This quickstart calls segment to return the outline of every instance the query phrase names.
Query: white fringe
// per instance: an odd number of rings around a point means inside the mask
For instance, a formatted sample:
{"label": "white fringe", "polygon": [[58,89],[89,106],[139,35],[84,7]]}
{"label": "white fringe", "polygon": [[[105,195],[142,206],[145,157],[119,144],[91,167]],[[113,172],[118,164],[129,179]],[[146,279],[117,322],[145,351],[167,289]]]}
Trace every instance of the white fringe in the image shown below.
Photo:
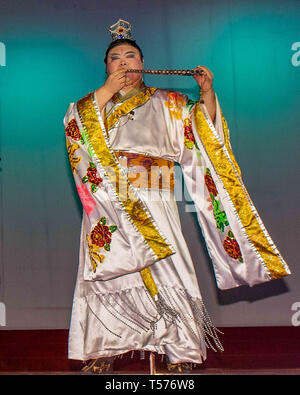
{"label": "white fringe", "polygon": [[[85,299],[88,306],[89,312],[95,316],[105,330],[121,339],[125,335],[114,332],[113,323],[115,318],[118,322],[118,326],[122,325],[139,334],[151,331],[155,335],[159,321],[163,320],[166,328],[175,325],[180,333],[184,326],[187,331],[194,339],[198,339],[200,343],[204,342],[205,346],[215,351],[224,351],[223,347],[218,336],[218,332],[221,333],[213,324],[202,300],[191,296],[186,289],[166,286],[158,285],[159,294],[155,302],[151,297],[147,289],[143,287],[129,289],[112,293],[94,295],[100,308],[103,307],[112,319],[108,319],[104,322],[99,310],[97,315],[95,304],[91,307],[91,300],[88,296]],[[141,359],[144,359],[144,353],[141,353]]]}

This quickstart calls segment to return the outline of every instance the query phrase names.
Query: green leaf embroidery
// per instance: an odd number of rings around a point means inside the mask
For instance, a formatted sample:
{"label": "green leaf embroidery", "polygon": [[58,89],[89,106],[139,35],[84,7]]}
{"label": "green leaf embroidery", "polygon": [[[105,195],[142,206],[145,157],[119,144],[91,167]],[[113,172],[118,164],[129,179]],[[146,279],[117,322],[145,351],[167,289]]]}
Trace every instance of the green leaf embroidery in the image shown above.
{"label": "green leaf embroidery", "polygon": [[221,211],[220,208],[220,202],[214,198],[212,201],[214,218],[215,218],[217,226],[218,229],[222,232],[224,232],[224,227],[228,225],[229,225],[225,211]]}
{"label": "green leaf embroidery", "polygon": [[106,219],[103,215],[103,217],[101,217],[99,221],[101,223],[99,224],[105,225],[106,223]]}
{"label": "green leaf embroidery", "polygon": [[89,139],[87,131],[84,129],[83,129],[80,131],[85,144],[87,145],[87,149],[90,157],[92,158],[94,154],[93,150],[89,142]]}
{"label": "green leaf embroidery", "polygon": [[87,144],[87,133],[85,129],[81,129],[80,131],[82,138],[85,144],[86,142]]}
{"label": "green leaf embroidery", "polygon": [[112,233],[116,231],[117,230],[117,226],[116,225],[112,225],[109,227],[109,231]]}
{"label": "green leaf embroidery", "polygon": [[91,190],[94,194],[99,188],[97,185],[93,184],[91,186]]}
{"label": "green leaf embroidery", "polygon": [[189,99],[187,103],[187,108],[190,114],[191,112],[191,111],[194,106],[197,102],[198,101],[194,101],[190,99]]}
{"label": "green leaf embroidery", "polygon": [[191,141],[187,139],[186,138],[184,142],[185,144],[185,145],[188,149],[192,149],[194,145],[194,142]]}

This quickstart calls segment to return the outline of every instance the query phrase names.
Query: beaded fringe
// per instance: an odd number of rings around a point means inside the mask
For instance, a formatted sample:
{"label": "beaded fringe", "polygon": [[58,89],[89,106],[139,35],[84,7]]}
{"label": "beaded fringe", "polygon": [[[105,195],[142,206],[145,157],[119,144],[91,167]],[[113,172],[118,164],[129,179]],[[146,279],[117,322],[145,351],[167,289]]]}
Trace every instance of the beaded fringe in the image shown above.
{"label": "beaded fringe", "polygon": [[[215,351],[224,351],[223,347],[218,337],[217,332],[222,333],[212,324],[211,320],[202,300],[198,298],[194,298],[184,289],[158,285],[159,294],[155,302],[146,288],[136,288],[129,290],[106,294],[97,294],[97,303],[101,306],[112,316],[111,327],[108,322],[104,323],[99,316],[89,304],[89,298],[85,298],[90,311],[108,332],[121,339],[123,334],[114,332],[112,321],[116,319],[128,328],[140,334],[144,331],[152,331],[154,337],[159,321],[164,322],[166,328],[172,325],[176,325],[180,331],[183,325],[195,337],[204,342],[205,346]],[[141,349],[141,359],[145,359],[145,353]]]}

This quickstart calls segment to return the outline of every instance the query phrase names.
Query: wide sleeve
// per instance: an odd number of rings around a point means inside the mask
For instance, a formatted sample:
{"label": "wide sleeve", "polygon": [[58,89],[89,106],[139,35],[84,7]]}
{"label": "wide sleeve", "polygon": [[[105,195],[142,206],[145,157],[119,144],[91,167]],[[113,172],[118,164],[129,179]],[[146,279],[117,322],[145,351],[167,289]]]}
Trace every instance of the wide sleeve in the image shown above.
{"label": "wide sleeve", "polygon": [[93,197],[96,192],[102,185],[102,179],[99,175],[96,166],[93,162],[91,153],[86,148],[84,141],[84,131],[80,129],[80,121],[78,118],[76,110],[76,103],[71,103],[68,107],[66,114],[63,121],[65,130],[66,145],[69,162],[72,174],[78,194],[80,198],[85,214],[88,216],[96,209],[96,199]]}
{"label": "wide sleeve", "polygon": [[[83,206],[83,212],[80,243],[80,258],[82,262],[84,280],[92,281],[113,279],[123,275],[140,271],[149,266],[159,259],[145,239],[142,233],[131,219],[123,202],[117,194],[117,182],[113,167],[104,166],[99,156],[105,148],[102,144],[95,144],[95,139],[98,135],[94,137],[94,144],[91,143],[91,120],[84,125],[78,109],[78,103],[70,103],[64,119],[66,144],[71,170],[79,197]],[[150,228],[151,234],[146,234],[147,238],[153,237],[155,245],[161,240],[156,238],[158,233],[151,223],[146,222],[147,217],[143,223],[146,233]],[[143,214],[137,201],[133,201],[132,210],[138,219]],[[166,245],[160,242],[160,248]],[[124,202],[129,205],[130,200]],[[174,252],[170,250],[169,255]],[[100,154],[95,151],[100,150]]]}
{"label": "wide sleeve", "polygon": [[193,201],[199,224],[201,228],[214,269],[217,284],[220,289],[227,289],[247,284],[251,286],[290,274],[289,268],[281,256],[266,229],[246,189],[241,177],[241,172],[233,154],[229,138],[229,132],[227,124],[217,99],[216,119],[213,124],[204,105],[199,102],[188,104],[182,112],[182,121],[181,154],[179,160],[187,190]]}

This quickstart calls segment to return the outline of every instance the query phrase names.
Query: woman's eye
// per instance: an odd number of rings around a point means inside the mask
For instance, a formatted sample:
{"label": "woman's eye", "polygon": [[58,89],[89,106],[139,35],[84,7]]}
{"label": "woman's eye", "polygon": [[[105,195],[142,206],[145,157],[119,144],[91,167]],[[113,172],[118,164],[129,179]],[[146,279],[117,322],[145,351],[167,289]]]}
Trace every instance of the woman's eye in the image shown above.
{"label": "woman's eye", "polygon": [[127,58],[134,58],[136,56],[133,54],[129,54],[131,55],[127,55]]}

